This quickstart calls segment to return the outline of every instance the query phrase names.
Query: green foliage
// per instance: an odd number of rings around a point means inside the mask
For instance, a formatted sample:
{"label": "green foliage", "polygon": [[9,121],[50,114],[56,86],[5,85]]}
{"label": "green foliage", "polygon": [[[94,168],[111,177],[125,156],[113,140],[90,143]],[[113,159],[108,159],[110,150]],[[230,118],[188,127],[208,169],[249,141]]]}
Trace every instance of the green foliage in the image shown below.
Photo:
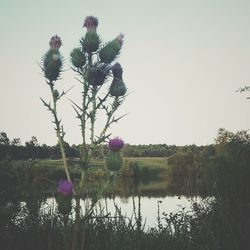
{"label": "green foliage", "polygon": [[1,132],[0,135],[0,145],[9,145],[10,141],[7,135],[7,133],[3,132]]}
{"label": "green foliage", "polygon": [[[1,132],[6,135],[6,136],[2,137],[2,143],[0,142],[0,160],[7,159],[8,157],[13,160],[41,159],[61,159],[60,145],[49,146],[45,144],[40,145],[35,136],[32,137],[29,141],[25,142],[25,146],[20,145],[20,138],[15,138],[11,141],[7,136],[7,139],[3,139],[8,135],[4,132]],[[195,146],[187,146],[183,147],[172,145],[162,144],[138,145],[134,145],[126,144],[123,150],[123,157],[136,157],[139,161],[138,157],[143,157],[142,161],[150,166],[157,165],[164,165],[164,158],[159,158],[159,163],[160,164],[156,163],[157,157],[168,157],[175,154],[177,152],[186,152],[191,148]],[[70,146],[67,142],[64,141],[64,145],[67,157],[71,158],[75,158],[79,157],[79,149],[81,145],[74,145]],[[94,158],[103,158],[108,152],[108,147],[104,144],[100,144],[95,147],[92,152]],[[195,150],[200,151],[207,148],[208,151],[210,151],[210,155],[212,155],[213,147],[212,145],[203,147],[205,146],[197,147],[197,145]],[[53,94],[56,98],[59,94],[58,91],[54,90]],[[152,157],[152,159],[146,158],[144,157]]]}
{"label": "green foliage", "polygon": [[197,186],[199,191],[202,188],[209,194],[216,198],[215,202],[209,206],[209,211],[204,208],[196,210],[196,218],[192,221],[193,225],[194,235],[200,240],[207,242],[212,238],[214,244],[208,244],[208,249],[244,249],[249,242],[250,218],[249,214],[250,194],[250,164],[250,135],[245,131],[240,131],[235,134],[224,129],[219,129],[216,141],[216,145],[212,147],[206,147],[201,151],[194,151],[175,155],[169,158],[168,162],[171,166],[171,170],[170,174],[171,180],[171,184],[185,187],[184,190],[192,190]]}
{"label": "green foliage", "polygon": [[166,157],[170,156],[174,154],[179,150],[182,148],[174,145],[161,144],[157,144],[151,145],[153,144],[147,145],[134,145],[126,144],[123,150],[123,153],[124,157]]}
{"label": "green foliage", "polygon": [[196,183],[196,178],[199,173],[195,163],[194,154],[191,152],[187,153],[178,153],[168,158],[168,165],[170,165],[171,166],[169,170],[170,184],[171,188],[174,188],[186,194],[192,194],[194,190],[194,185],[198,183]]}
{"label": "green foliage", "polygon": [[130,167],[132,171],[132,176],[133,178],[138,180],[140,177],[140,167],[137,161],[132,162],[130,163]]}
{"label": "green foliage", "polygon": [[7,202],[13,196],[15,196],[17,189],[17,184],[16,186],[17,178],[18,178],[17,174],[13,168],[11,168],[11,166],[10,162],[6,161],[2,161],[1,163],[0,161],[0,185],[1,195],[0,204]]}
{"label": "green foliage", "polygon": [[[158,180],[158,182],[160,178],[164,179],[164,170],[163,172],[164,166],[158,167],[160,166],[156,166],[150,165],[147,161],[145,162],[149,165],[143,165],[146,163],[135,159],[126,159],[122,169],[122,177],[125,178],[129,178],[136,184],[149,185],[150,181],[154,181]],[[153,191],[150,188],[146,191],[148,192]],[[163,185],[162,190],[165,190],[165,185]]]}
{"label": "green foliage", "polygon": [[210,161],[209,167],[209,171],[210,177],[214,183],[215,193],[224,200],[231,204],[236,203],[242,205],[247,205],[248,202],[250,202],[250,184],[249,180],[250,176],[250,136],[246,131],[242,131],[235,134],[229,132],[225,130],[223,133],[219,133],[216,146],[217,150],[215,157]]}

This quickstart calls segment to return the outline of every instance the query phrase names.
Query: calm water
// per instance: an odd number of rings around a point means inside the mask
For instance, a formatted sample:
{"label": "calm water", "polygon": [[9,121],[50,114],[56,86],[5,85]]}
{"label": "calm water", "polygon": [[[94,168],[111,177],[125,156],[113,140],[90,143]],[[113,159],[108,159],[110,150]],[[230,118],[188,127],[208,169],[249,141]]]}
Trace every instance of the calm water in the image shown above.
{"label": "calm water", "polygon": [[[184,196],[167,196],[163,198],[149,197],[140,197],[129,197],[128,198],[116,197],[112,199],[110,198],[104,198],[99,201],[96,206],[95,209],[96,214],[99,215],[101,210],[102,215],[106,215],[109,213],[111,217],[116,215],[117,208],[119,208],[121,214],[129,219],[135,219],[135,216],[138,216],[139,203],[140,201],[140,210],[143,221],[143,224],[145,224],[145,228],[157,226],[158,220],[158,210],[163,223],[164,223],[163,212],[167,214],[177,212],[183,209],[187,211],[191,210],[191,205],[193,201],[199,202],[202,199],[199,197],[191,199]],[[41,210],[45,209],[49,207],[54,207],[55,210],[57,205],[55,198],[50,198],[42,205]],[[86,199],[85,201],[81,200],[81,205],[84,214],[84,209],[87,209],[90,205],[90,200]]]}
{"label": "calm water", "polygon": [[[179,196],[175,195],[170,195],[167,189],[167,185],[166,180],[161,180],[146,182],[133,182],[125,180],[119,180],[110,192],[106,192],[107,198],[103,198],[99,200],[95,207],[95,212],[96,216],[104,216],[108,214],[111,216],[118,216],[117,211],[119,209],[121,215],[133,221],[138,217],[138,211],[140,207],[140,215],[142,219],[142,224],[145,225],[145,230],[149,227],[153,227],[158,225],[158,214],[164,225],[164,218],[163,213],[168,214],[177,212],[181,210],[190,211],[192,202],[198,202],[202,199],[199,196],[191,199],[183,195]],[[53,211],[57,212],[57,202],[55,198],[57,188],[56,184],[50,188],[51,192],[36,192],[32,189],[25,192],[25,195],[20,198],[15,204],[21,203],[21,208],[30,210],[39,211],[43,213],[50,213]],[[90,199],[86,198],[81,201],[82,213],[91,205]],[[6,212],[6,208],[12,203],[1,199],[2,201],[0,205],[0,216],[2,216],[2,211]],[[11,208],[18,210],[18,205]],[[72,215],[74,218],[74,210],[72,210]],[[96,190],[95,185],[91,189]],[[73,200],[73,206],[74,204],[74,198]]]}

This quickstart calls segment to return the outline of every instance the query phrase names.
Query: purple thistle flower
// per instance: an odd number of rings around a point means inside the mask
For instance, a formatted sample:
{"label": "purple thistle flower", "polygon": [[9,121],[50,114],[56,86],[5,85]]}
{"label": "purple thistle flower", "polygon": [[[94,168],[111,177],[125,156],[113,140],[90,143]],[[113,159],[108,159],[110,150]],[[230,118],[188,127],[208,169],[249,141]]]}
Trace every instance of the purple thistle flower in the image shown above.
{"label": "purple thistle flower", "polygon": [[83,26],[84,27],[88,28],[87,29],[87,31],[96,31],[96,29],[98,25],[98,19],[95,17],[91,16],[87,16],[85,19]]}
{"label": "purple thistle flower", "polygon": [[58,184],[58,189],[57,189],[59,193],[60,193],[64,196],[68,196],[72,194],[73,190],[73,184],[67,180],[60,180]]}
{"label": "purple thistle flower", "polygon": [[120,34],[116,37],[117,41],[120,43],[121,47],[124,41],[124,34],[120,33]]}
{"label": "purple thistle flower", "polygon": [[61,47],[62,43],[60,37],[56,35],[52,37],[49,43],[51,49],[55,49],[57,50]]}
{"label": "purple thistle flower", "polygon": [[122,148],[124,147],[124,141],[121,139],[117,137],[113,138],[115,139],[110,139],[109,142],[109,147],[111,151],[118,151]]}

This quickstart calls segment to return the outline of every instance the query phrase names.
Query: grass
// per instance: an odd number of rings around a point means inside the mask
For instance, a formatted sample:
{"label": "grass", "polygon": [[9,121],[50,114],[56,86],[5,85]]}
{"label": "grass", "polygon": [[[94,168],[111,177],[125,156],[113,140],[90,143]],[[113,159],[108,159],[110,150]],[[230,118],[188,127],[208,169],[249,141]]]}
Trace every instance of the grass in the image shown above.
{"label": "grass", "polygon": [[[167,176],[168,168],[167,162],[167,158],[159,157],[124,157],[124,166],[127,163],[133,165],[135,162],[139,168],[139,173],[141,169],[141,175],[146,174],[153,175],[157,173],[161,176],[165,178]],[[26,167],[28,168],[33,167],[46,168],[50,173],[54,172],[53,176],[57,176],[57,174],[60,178],[63,174],[59,172],[63,170],[63,164],[62,160],[52,160],[49,159],[45,160],[39,160],[17,161],[12,161],[11,164],[15,167],[19,168],[20,167]],[[101,177],[106,175],[100,172],[106,171],[104,165],[104,160],[100,159],[93,159],[90,163],[91,167],[89,170],[89,174],[91,179]],[[80,174],[81,170],[78,162],[69,162],[69,167],[72,174],[76,177]]]}
{"label": "grass", "polygon": [[167,162],[167,158],[163,157],[125,157],[124,160],[127,160],[131,162],[135,161],[138,162],[139,165],[143,167],[143,166],[151,168],[159,168],[164,169],[168,168]]}
{"label": "grass", "polygon": [[[86,220],[81,220],[79,247],[78,249],[93,250],[153,250],[163,250],[167,249],[172,250],[245,250],[249,240],[249,222],[243,229],[243,224],[239,225],[238,221],[234,221],[230,214],[225,214],[226,206],[220,207],[219,204],[211,203],[209,206],[203,207],[197,204],[191,214],[181,210],[178,212],[163,216],[163,220],[159,220],[158,225],[145,230],[142,223],[144,219],[138,216],[134,220],[122,216],[117,208],[117,213],[113,217],[109,217],[104,214],[93,214],[93,217]],[[42,250],[66,250],[70,249],[72,238],[73,221],[72,217],[57,211],[45,213],[39,210],[39,204],[34,201],[23,207],[16,207],[19,212],[15,212],[6,219],[3,227],[0,226],[0,239],[1,249],[8,250],[29,250],[33,249]],[[242,233],[235,234],[240,227]]]}
{"label": "grass", "polygon": [[[124,157],[124,161],[135,162],[137,162],[140,166],[144,167],[155,168],[160,168],[164,169],[168,168],[167,162],[167,158],[161,157]],[[52,160],[48,159],[46,160],[39,160],[17,161],[13,161],[13,163],[17,166],[21,166],[28,163],[33,164],[37,163],[41,166],[60,167],[64,164],[62,160]],[[99,167],[103,166],[104,161],[101,159],[94,159],[89,163],[95,167]],[[74,163],[69,166],[74,167],[78,166],[78,163]]]}
{"label": "grass", "polygon": [[[164,249],[181,250],[185,249],[190,250],[194,250],[192,241],[190,239],[190,235],[187,229],[189,221],[185,218],[184,214],[178,217],[169,218],[168,224],[145,230],[142,225],[143,218],[138,217],[134,223],[132,219],[123,217],[117,208],[117,213],[112,217],[103,216],[102,214],[92,215],[95,217],[81,222],[79,246],[83,244],[85,250],[128,250],[139,250]],[[46,249],[51,250],[68,250],[72,239],[72,232],[73,222],[71,216],[66,219],[65,215],[57,212],[50,213],[38,212],[39,206],[33,201],[31,206],[19,208],[19,214],[22,213],[23,219],[14,220],[14,216],[5,227],[0,228],[0,239],[1,247],[6,250],[27,250],[31,249],[44,250]],[[177,233],[172,230],[175,229]]]}

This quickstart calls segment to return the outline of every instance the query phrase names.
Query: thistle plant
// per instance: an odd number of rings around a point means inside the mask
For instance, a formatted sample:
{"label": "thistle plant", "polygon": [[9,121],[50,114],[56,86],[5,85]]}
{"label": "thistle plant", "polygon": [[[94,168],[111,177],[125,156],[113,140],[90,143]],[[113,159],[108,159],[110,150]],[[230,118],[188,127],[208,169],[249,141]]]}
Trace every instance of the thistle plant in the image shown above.
{"label": "thistle plant", "polygon": [[[75,197],[75,214],[75,224],[71,250],[76,249],[76,245],[78,241],[80,225],[80,203],[81,191],[84,186],[86,173],[91,166],[90,160],[95,149],[98,145],[105,143],[109,141],[110,152],[106,159],[106,166],[112,172],[117,171],[121,168],[122,160],[119,150],[124,146],[124,142],[118,138],[108,140],[111,135],[108,131],[112,124],[117,122],[124,116],[116,117],[115,113],[124,101],[127,90],[122,76],[123,70],[121,66],[117,61],[119,55],[123,44],[124,35],[120,34],[114,39],[104,44],[97,32],[98,19],[92,16],[88,16],[84,21],[83,27],[87,30],[85,34],[80,40],[79,47],[74,48],[70,55],[72,70],[78,75],[77,79],[80,83],[82,87],[82,96],[81,105],[71,100],[75,112],[80,125],[82,141],[79,154],[80,162],[82,173],[79,182],[73,184],[69,173],[64,145],[64,139],[65,133],[57,112],[57,106],[58,102],[68,91],[59,92],[56,88],[55,83],[60,78],[63,68],[63,59],[59,51],[62,44],[60,39],[57,35],[52,37],[49,44],[50,48],[46,54],[42,57],[42,68],[46,82],[49,85],[53,103],[47,102],[41,98],[43,103],[53,115],[56,134],[62,155],[65,172],[67,180],[59,182],[58,192],[65,196],[72,192]],[[107,184],[93,196],[91,208],[85,213],[85,218],[91,215],[93,209],[98,200],[102,197],[103,192],[107,186]],[[105,119],[103,127],[100,131],[96,132],[96,123],[98,116],[102,111],[105,115]],[[90,130],[90,135],[87,139],[87,130]]]}
{"label": "thistle plant", "polygon": [[[90,160],[92,156],[92,153],[96,146],[105,142],[111,136],[107,132],[110,126],[114,123],[119,121],[122,117],[115,117],[114,114],[125,99],[126,88],[122,78],[122,69],[120,63],[114,63],[118,56],[122,47],[124,36],[120,35],[108,43],[102,43],[100,37],[97,33],[98,20],[95,17],[89,16],[85,19],[83,27],[86,27],[87,31],[80,41],[80,47],[74,49],[71,53],[71,58],[72,68],[79,76],[78,80],[82,85],[82,103],[79,105],[72,101],[74,109],[80,122],[82,140],[81,151],[80,155],[82,166],[86,171],[90,166]],[[98,135],[96,134],[95,127],[98,111],[104,111],[106,116],[106,120],[103,128]],[[86,135],[87,129],[90,129],[90,139],[88,145]],[[108,88],[107,83],[111,77],[112,78],[112,82]],[[100,91],[104,88],[106,93]],[[89,128],[87,128],[87,124],[91,124]]]}

